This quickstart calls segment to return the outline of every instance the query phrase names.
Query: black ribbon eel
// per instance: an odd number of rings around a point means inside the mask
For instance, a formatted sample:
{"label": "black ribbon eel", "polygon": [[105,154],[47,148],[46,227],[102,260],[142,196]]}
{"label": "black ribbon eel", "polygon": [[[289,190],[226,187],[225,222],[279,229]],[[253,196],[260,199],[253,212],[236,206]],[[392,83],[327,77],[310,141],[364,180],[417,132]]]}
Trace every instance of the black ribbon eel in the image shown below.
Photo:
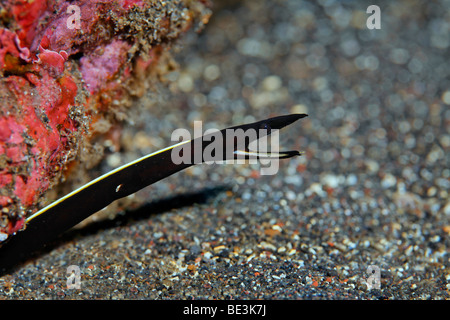
{"label": "black ribbon eel", "polygon": [[[176,144],[143,157],[124,165],[101,176],[45,207],[26,219],[24,228],[12,235],[0,244],[0,274],[29,258],[32,253],[42,248],[60,234],[116,200],[134,193],[139,190],[186,168],[205,161],[197,155],[202,152],[215,140],[209,134]],[[267,153],[250,152],[249,147],[252,139],[257,140],[298,120],[307,116],[306,114],[290,114],[252,123],[231,127],[218,131],[224,137],[223,142],[224,151],[222,160],[231,160],[236,159],[238,154],[247,154],[247,159],[254,155],[258,158],[274,158],[281,159],[301,155],[298,151]],[[245,132],[252,130],[257,133],[255,137],[248,136],[243,146],[236,143],[236,136],[232,139],[227,139],[226,130],[236,130],[241,129]],[[177,163],[171,159],[173,154],[181,154],[187,150],[191,150],[190,156],[193,161]],[[227,152],[230,148],[235,152]]]}

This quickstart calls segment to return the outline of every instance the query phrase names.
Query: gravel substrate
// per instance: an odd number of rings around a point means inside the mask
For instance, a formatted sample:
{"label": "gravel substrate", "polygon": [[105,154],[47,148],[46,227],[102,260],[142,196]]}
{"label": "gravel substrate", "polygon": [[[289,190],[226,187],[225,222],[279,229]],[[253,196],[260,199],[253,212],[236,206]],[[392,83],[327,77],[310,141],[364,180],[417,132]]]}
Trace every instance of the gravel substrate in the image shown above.
{"label": "gravel substrate", "polygon": [[[167,76],[167,87],[159,86],[139,103],[143,105],[158,98],[151,114],[142,114],[138,105],[133,119],[122,132],[123,149],[106,157],[99,173],[170,144],[171,133],[177,128],[193,129],[193,120],[202,120],[205,128],[220,128],[289,113],[308,113],[309,117],[280,132],[282,150],[298,149],[306,152],[304,156],[280,162],[279,172],[272,176],[261,176],[258,165],[202,165],[183,171],[136,194],[148,202],[139,208],[129,208],[115,219],[91,224],[80,230],[72,230],[45,252],[13,272],[0,278],[0,298],[7,299],[448,299],[450,287],[449,243],[450,225],[449,181],[450,113],[450,1],[283,1],[255,0],[250,1],[217,1],[211,21],[200,34],[190,33],[176,56],[180,69]],[[366,7],[375,3],[381,8],[381,29],[368,30]],[[80,289],[68,289],[66,269],[71,265],[79,266],[81,272]],[[368,269],[372,265],[380,271],[380,288],[367,289]]]}

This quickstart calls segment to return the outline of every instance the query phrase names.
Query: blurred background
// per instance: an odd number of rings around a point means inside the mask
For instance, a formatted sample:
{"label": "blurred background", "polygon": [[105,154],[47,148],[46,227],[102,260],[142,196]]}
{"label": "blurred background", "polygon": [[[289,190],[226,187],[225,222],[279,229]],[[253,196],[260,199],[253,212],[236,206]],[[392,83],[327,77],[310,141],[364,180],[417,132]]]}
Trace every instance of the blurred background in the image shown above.
{"label": "blurred background", "polygon": [[[170,73],[145,96],[131,112],[136,114],[122,133],[123,148],[110,153],[98,171],[103,172],[171,144],[171,133],[178,128],[193,129],[193,121],[202,120],[205,128],[221,128],[290,113],[306,113],[310,115],[280,132],[280,150],[305,150],[304,157],[281,161],[277,176],[260,176],[258,165],[204,165],[191,168],[137,193],[148,203],[140,207],[127,209],[124,215],[86,230],[69,233],[59,246],[12,276],[16,284],[23,284],[23,292],[15,290],[11,297],[37,295],[54,298],[259,299],[448,299],[450,274],[448,251],[450,227],[449,179],[450,113],[450,1],[351,1],[247,0],[243,1],[213,1],[213,16],[202,32],[191,31],[174,50],[177,69]],[[72,264],[79,265],[83,271],[81,291],[65,290],[64,268]],[[382,28],[370,30],[365,24],[371,13],[365,12],[370,5],[379,5]],[[381,289],[367,290],[368,265],[379,266]]]}

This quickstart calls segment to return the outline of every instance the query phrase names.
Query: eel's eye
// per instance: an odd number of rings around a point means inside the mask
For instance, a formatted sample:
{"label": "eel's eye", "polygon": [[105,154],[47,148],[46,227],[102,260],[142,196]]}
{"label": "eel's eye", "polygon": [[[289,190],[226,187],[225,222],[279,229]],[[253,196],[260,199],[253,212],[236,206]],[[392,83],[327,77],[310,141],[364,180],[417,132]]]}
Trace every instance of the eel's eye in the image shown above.
{"label": "eel's eye", "polygon": [[271,128],[269,124],[265,122],[262,125],[261,123],[260,129],[267,130],[267,134],[270,134],[271,132]]}

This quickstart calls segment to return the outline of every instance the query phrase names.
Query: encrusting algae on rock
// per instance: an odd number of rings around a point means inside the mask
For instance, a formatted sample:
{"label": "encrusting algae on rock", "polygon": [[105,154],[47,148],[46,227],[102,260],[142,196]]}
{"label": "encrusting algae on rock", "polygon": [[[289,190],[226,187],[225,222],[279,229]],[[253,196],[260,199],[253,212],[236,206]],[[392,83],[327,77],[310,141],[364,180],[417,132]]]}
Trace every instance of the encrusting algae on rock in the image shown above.
{"label": "encrusting algae on rock", "polygon": [[170,1],[130,0],[82,0],[74,1],[52,0],[6,0],[0,6],[0,227],[0,241],[23,227],[25,218],[38,210],[46,191],[58,184],[69,168],[75,165],[80,157],[98,159],[102,157],[88,156],[95,149],[90,146],[90,140],[94,137],[107,132],[112,125],[100,126],[95,123],[118,121],[114,115],[118,113],[124,114],[135,98],[144,92],[145,80],[156,75],[154,69],[163,70],[160,65],[169,64],[168,51],[172,43],[193,26],[200,27],[207,23],[211,13],[209,1],[174,0]]}

